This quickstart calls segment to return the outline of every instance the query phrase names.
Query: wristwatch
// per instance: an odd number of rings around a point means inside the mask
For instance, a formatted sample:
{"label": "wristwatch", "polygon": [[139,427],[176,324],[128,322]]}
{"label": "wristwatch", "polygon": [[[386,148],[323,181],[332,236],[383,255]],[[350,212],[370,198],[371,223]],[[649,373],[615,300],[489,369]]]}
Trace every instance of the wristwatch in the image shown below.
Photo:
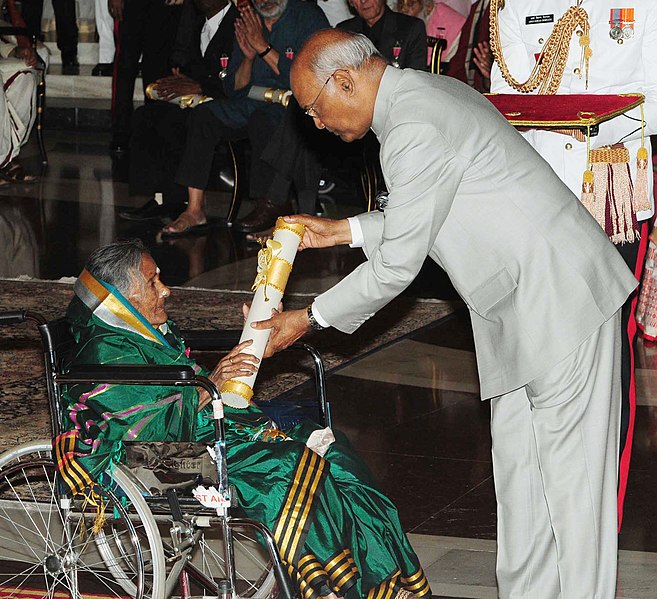
{"label": "wristwatch", "polygon": [[309,305],[306,310],[307,315],[309,323],[311,330],[316,331],[320,331],[325,329],[326,327],[322,326],[316,319],[312,311],[312,305]]}
{"label": "wristwatch", "polygon": [[260,58],[264,58],[272,49],[272,47],[273,46],[269,45],[261,52],[257,54]]}

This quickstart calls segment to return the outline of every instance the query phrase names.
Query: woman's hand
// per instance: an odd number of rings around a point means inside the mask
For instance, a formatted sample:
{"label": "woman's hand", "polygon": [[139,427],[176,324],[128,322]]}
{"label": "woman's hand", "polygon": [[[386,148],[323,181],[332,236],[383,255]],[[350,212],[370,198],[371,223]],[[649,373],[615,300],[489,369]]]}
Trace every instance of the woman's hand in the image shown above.
{"label": "woman's hand", "polygon": [[[257,372],[258,364],[260,360],[256,357],[242,351],[253,344],[251,340],[247,340],[234,347],[227,355],[220,360],[208,378],[220,389],[225,382],[231,379],[239,377],[251,376]],[[209,393],[202,391],[199,394],[199,410],[209,403],[211,399]]]}

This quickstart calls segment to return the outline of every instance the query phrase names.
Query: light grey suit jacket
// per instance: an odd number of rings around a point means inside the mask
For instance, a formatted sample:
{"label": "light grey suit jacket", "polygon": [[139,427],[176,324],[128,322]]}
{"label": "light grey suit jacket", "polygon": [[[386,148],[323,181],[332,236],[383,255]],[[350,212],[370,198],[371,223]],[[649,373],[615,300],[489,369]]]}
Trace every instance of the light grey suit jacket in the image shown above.
{"label": "light grey suit jacket", "polygon": [[386,67],[377,96],[372,127],[381,144],[381,164],[390,195],[386,211],[359,215],[368,260],[334,287],[317,298],[315,306],[327,323],[349,334],[413,282],[427,254],[446,270],[454,285],[470,310],[483,400],[519,388],[551,368],[582,343],[620,308],[638,283],[597,223],[546,163],[485,98],[457,80],[409,70]]}

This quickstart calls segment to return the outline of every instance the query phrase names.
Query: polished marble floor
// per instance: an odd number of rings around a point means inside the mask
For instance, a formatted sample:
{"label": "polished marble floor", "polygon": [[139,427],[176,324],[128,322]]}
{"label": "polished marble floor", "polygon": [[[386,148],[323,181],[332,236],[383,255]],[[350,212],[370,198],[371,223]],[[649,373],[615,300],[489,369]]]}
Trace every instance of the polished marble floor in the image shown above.
{"label": "polished marble floor", "polygon": [[[494,565],[496,516],[490,455],[489,406],[479,400],[472,336],[466,311],[460,309],[451,317],[350,364],[327,379],[335,427],[342,429],[375,473],[385,491],[398,505],[403,523],[429,575],[435,596],[481,598],[495,597]],[[130,225],[117,218],[118,208],[139,205],[145,198],[128,198],[122,165],[112,164],[106,152],[109,139],[105,134],[51,132],[48,137],[50,164],[37,185],[0,189],[0,277],[29,276],[48,280],[77,275],[91,249],[115,239],[138,236],[151,247],[168,284],[245,291],[252,283],[257,247],[248,246],[228,229],[217,227],[206,237],[162,243],[153,225]],[[629,485],[624,527],[620,537],[620,569],[618,597],[640,599],[657,596],[657,510],[653,492],[657,487],[657,356],[657,348],[639,345],[639,402],[633,464]],[[359,249],[301,253],[289,289],[311,297],[332,285],[362,260]],[[352,186],[344,184],[332,198],[323,198],[322,205],[329,216],[344,216],[360,211],[363,204]],[[454,294],[445,277],[436,268],[428,268],[409,293],[451,299]],[[228,194],[214,191],[208,195],[208,210],[218,217],[226,211]],[[39,170],[37,150],[31,145],[24,150],[24,164],[33,171]]]}

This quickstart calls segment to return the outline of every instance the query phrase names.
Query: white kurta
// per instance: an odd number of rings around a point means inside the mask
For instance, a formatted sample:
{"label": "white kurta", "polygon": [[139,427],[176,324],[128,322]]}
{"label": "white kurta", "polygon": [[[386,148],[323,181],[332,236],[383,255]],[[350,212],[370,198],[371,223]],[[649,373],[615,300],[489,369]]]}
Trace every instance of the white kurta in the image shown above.
{"label": "white kurta", "polygon": [[36,101],[37,75],[35,71],[26,67],[22,60],[10,59],[1,59],[0,64],[0,80],[3,84],[0,96],[0,168],[5,166],[18,155],[21,147],[27,140],[36,119]]}
{"label": "white kurta", "polygon": [[[558,94],[596,94],[645,93],[646,145],[651,156],[649,135],[657,133],[657,12],[654,0],[637,0],[627,3],[605,0],[584,0],[582,6],[589,14],[592,55],[587,89],[584,73],[580,68],[581,49],[578,36],[573,35],[567,64]],[[516,80],[525,82],[536,62],[536,58],[557,21],[576,1],[560,0],[507,0],[505,8],[500,11],[500,32],[504,57],[511,73]],[[524,133],[526,138],[548,162],[559,176],[577,196],[581,196],[582,176],[587,164],[587,144],[560,134],[537,130]],[[608,145],[623,141],[630,152],[630,165],[633,181],[636,175],[636,155],[641,143],[640,122],[641,114],[638,108],[624,116],[620,116],[600,125],[599,135],[592,138],[592,148]],[[610,8],[633,7],[635,12],[634,35],[620,43],[610,37]],[[495,63],[492,74],[491,91],[495,93],[516,93],[502,78],[499,68]],[[648,181],[652,210],[638,213],[638,220],[644,220],[652,216],[654,209],[652,177]]]}

